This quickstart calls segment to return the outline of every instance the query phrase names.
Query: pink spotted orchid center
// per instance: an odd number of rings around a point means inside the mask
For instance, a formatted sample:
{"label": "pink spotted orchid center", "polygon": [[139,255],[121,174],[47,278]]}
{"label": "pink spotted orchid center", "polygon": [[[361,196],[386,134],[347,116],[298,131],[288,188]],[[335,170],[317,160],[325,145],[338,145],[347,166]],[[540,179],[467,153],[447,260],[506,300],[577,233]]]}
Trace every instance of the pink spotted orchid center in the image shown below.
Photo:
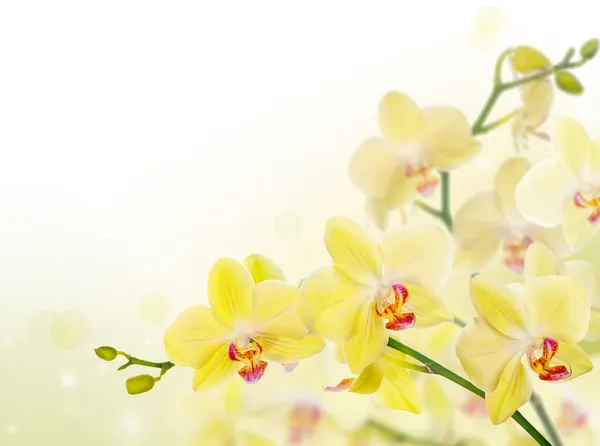
{"label": "pink spotted orchid center", "polygon": [[403,312],[403,306],[409,299],[409,291],[403,284],[395,284],[390,287],[384,286],[379,287],[378,293],[375,298],[374,304],[377,315],[387,320],[386,328],[395,331],[400,331],[412,327],[416,321],[416,317],[414,313],[410,312]]}
{"label": "pink spotted orchid center", "polygon": [[564,365],[551,365],[551,361],[555,356],[559,349],[559,342],[552,338],[544,338],[540,345],[533,345],[531,350],[528,354],[529,364],[531,369],[538,374],[539,379],[545,381],[561,381],[570,377],[572,373],[570,366]]}
{"label": "pink spotted orchid center", "polygon": [[577,192],[573,197],[573,201],[576,206],[587,211],[587,220],[591,223],[597,223],[600,219],[600,197],[590,193]]}

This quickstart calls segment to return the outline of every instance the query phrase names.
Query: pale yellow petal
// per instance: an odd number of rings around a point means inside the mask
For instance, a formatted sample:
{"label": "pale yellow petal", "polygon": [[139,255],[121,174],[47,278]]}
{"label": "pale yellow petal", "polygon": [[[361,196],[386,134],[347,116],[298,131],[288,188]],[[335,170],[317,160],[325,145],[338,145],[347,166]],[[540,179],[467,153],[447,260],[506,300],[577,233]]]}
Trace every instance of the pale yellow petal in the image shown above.
{"label": "pale yellow petal", "polygon": [[545,245],[559,258],[563,258],[568,256],[573,253],[567,243],[562,225],[555,226],[550,228],[542,227],[535,225],[530,225],[523,230],[523,233],[529,236],[533,241],[541,243]]}
{"label": "pale yellow petal", "polygon": [[583,126],[578,122],[570,118],[564,117],[558,120],[556,129],[555,142],[555,158],[570,171],[574,177],[583,179],[587,176],[587,172],[591,164],[591,146],[592,142]]}
{"label": "pale yellow petal", "polygon": [[522,86],[521,91],[522,100],[524,104],[525,118],[527,126],[535,128],[544,122],[550,111],[553,102],[554,94],[554,89],[552,81],[547,79],[531,82]]}
{"label": "pale yellow petal", "polygon": [[383,379],[384,373],[384,369],[382,361],[376,360],[364,369],[354,381],[349,390],[351,392],[361,394],[372,394],[378,390]]}
{"label": "pale yellow petal", "polygon": [[389,210],[385,206],[383,200],[380,198],[367,198],[365,205],[365,210],[368,216],[375,224],[380,231],[385,231],[388,227],[390,218],[389,214]]}
{"label": "pale yellow petal", "polygon": [[386,234],[381,244],[381,250],[384,261],[386,283],[409,283],[419,285],[428,288],[437,288],[445,282],[451,272],[453,253],[453,243],[451,237],[444,228],[434,225],[427,225],[423,226],[405,226],[393,232]]}
{"label": "pale yellow petal", "polygon": [[575,343],[580,341],[585,335],[589,324],[590,314],[590,299],[584,288],[575,280],[568,277],[548,276],[531,279],[525,283],[525,306],[530,317],[529,326],[529,333],[535,337],[550,337],[562,342]]}
{"label": "pale yellow petal", "polygon": [[382,133],[386,138],[397,146],[413,143],[421,140],[423,129],[423,120],[421,112],[413,100],[405,94],[392,91],[385,94],[381,100],[379,106],[379,123]]}
{"label": "pale yellow petal", "polygon": [[255,338],[258,343],[262,346],[265,358],[269,360],[284,363],[289,363],[299,361],[310,357],[322,351],[325,345],[323,340],[311,333],[300,339],[295,339],[288,337],[259,333]]}
{"label": "pale yellow petal", "polygon": [[249,256],[244,259],[244,265],[251,275],[256,285],[257,284],[265,280],[286,280],[283,272],[274,261],[263,255],[255,254]]}
{"label": "pale yellow petal", "polygon": [[466,373],[473,383],[487,392],[493,391],[498,384],[503,370],[512,357],[519,352],[524,353],[527,346],[526,342],[513,339],[502,334],[486,323],[483,318],[477,318],[462,329],[457,338],[456,353]]}
{"label": "pale yellow petal", "polygon": [[582,260],[572,260],[565,263],[564,268],[564,275],[571,277],[577,281],[581,285],[582,285],[589,295],[592,308],[600,308],[600,269],[595,265],[589,262]]}
{"label": "pale yellow petal", "polygon": [[355,151],[351,159],[349,169],[350,180],[362,191],[370,197],[382,197],[387,191],[390,186],[392,179],[396,169],[400,164],[400,158],[398,153],[389,142],[381,138],[377,138],[373,137],[363,142]]}
{"label": "pale yellow petal", "polygon": [[333,267],[326,267],[318,270],[305,280],[302,285],[302,291],[307,314],[312,329],[321,336],[335,342],[345,342],[350,336],[355,317],[365,300],[364,289],[348,279]]}
{"label": "pale yellow petal", "polygon": [[525,255],[524,276],[526,281],[533,278],[551,275],[560,275],[562,271],[562,266],[560,262],[551,250],[543,244],[537,242],[530,245]]}
{"label": "pale yellow petal", "polygon": [[231,335],[231,330],[217,321],[208,307],[197,306],[185,310],[167,330],[164,336],[165,349],[170,360],[179,366],[197,368],[202,367],[207,360],[221,347],[227,342]]}
{"label": "pale yellow petal", "polygon": [[600,310],[592,308],[590,315],[590,322],[589,326],[588,331],[584,339],[591,342],[600,341]]}
{"label": "pale yellow petal", "polygon": [[414,201],[418,194],[417,188],[421,180],[419,176],[415,175],[411,176],[406,175],[406,165],[400,165],[394,173],[391,184],[386,193],[381,199],[384,207],[389,210],[396,209],[409,204]]}
{"label": "pale yellow petal", "polygon": [[470,126],[464,114],[458,109],[451,107],[433,107],[423,110],[424,122],[424,141],[425,145],[424,158],[431,165],[441,170],[452,170],[466,163],[478,153],[481,147],[480,142],[472,138]]}
{"label": "pale yellow petal", "polygon": [[202,367],[194,370],[193,385],[194,390],[200,392],[206,391],[216,387],[236,373],[242,367],[242,363],[238,361],[231,361],[228,351],[229,347],[229,343],[222,346],[206,361]]}
{"label": "pale yellow petal", "polygon": [[376,402],[391,409],[402,410],[414,413],[421,413],[421,404],[420,395],[414,380],[407,370],[397,361],[386,355],[381,358],[385,365],[384,376],[380,386],[374,396]]}
{"label": "pale yellow petal", "polygon": [[438,376],[424,376],[423,393],[423,398],[425,406],[427,412],[430,413],[435,423],[439,425],[451,424],[453,420],[453,414],[456,409],[455,404],[443,391],[438,381]]}
{"label": "pale yellow petal", "polygon": [[535,165],[525,174],[515,190],[515,201],[517,209],[527,220],[544,227],[553,227],[562,223],[564,209],[570,194],[573,190],[573,179],[555,160],[544,160]]}
{"label": "pale yellow petal", "polygon": [[380,355],[387,343],[388,339],[388,335],[382,319],[376,313],[374,306],[372,302],[366,302],[360,309],[354,322],[351,338],[343,344],[343,350],[346,361],[351,371],[356,374],[360,373],[364,368],[376,360]]}
{"label": "pale yellow petal", "polygon": [[303,337],[308,334],[308,330],[301,315],[299,306],[302,294],[299,289],[288,283],[278,280],[267,280],[261,282],[256,286],[254,294],[254,307],[251,322],[255,328],[259,333],[274,336],[280,335],[297,339]]}
{"label": "pale yellow petal", "polygon": [[565,206],[563,226],[565,238],[568,244],[573,251],[579,251],[587,245],[600,226],[600,223],[592,223],[587,219],[590,213],[590,209],[581,208],[577,207],[571,199]]}
{"label": "pale yellow petal", "polygon": [[498,206],[504,215],[513,215],[517,213],[514,195],[516,187],[526,173],[531,167],[531,163],[526,159],[522,157],[512,157],[504,161],[496,174],[494,181],[494,189]]}
{"label": "pale yellow petal", "polygon": [[495,193],[490,191],[476,194],[461,206],[455,216],[453,227],[453,234],[459,250],[455,255],[455,266],[472,271],[478,271],[490,262],[499,250],[504,234],[504,228],[508,223],[504,215],[499,209]]}
{"label": "pale yellow petal", "polygon": [[504,369],[500,378],[498,385],[494,391],[486,394],[486,404],[491,421],[495,424],[502,423],[512,416],[517,410],[529,400],[532,392],[532,383],[528,376],[528,371],[521,362],[522,354],[516,354],[509,362]]}
{"label": "pale yellow petal", "polygon": [[471,286],[470,288],[471,300],[477,313],[486,320],[486,322],[498,331],[507,336],[518,339],[524,339],[527,335],[525,309],[522,302],[517,295],[504,285],[483,274],[479,274],[471,279]]}
{"label": "pale yellow petal", "polygon": [[419,328],[430,327],[445,322],[453,321],[453,317],[439,297],[432,291],[417,285],[409,284],[404,284],[408,291],[408,300],[403,307],[403,312],[411,312],[415,314],[415,327],[421,327]]}
{"label": "pale yellow petal", "polygon": [[557,352],[550,365],[551,367],[561,365],[565,365],[571,370],[571,374],[567,380],[570,380],[589,372],[593,369],[593,364],[588,356],[578,345],[564,342],[561,342]]}
{"label": "pale yellow petal", "polygon": [[344,217],[334,217],[328,221],[325,231],[325,244],[333,260],[335,266],[345,273],[347,277],[358,283],[371,285],[381,276],[382,262],[378,247],[372,235],[362,226]]}
{"label": "pale yellow petal", "polygon": [[240,263],[235,260],[227,258],[220,258],[213,266],[209,274],[208,281],[208,297],[213,312],[215,316],[220,322],[229,326],[233,327],[235,320],[247,320],[250,315],[252,307],[252,300],[254,288],[254,282],[251,275]]}

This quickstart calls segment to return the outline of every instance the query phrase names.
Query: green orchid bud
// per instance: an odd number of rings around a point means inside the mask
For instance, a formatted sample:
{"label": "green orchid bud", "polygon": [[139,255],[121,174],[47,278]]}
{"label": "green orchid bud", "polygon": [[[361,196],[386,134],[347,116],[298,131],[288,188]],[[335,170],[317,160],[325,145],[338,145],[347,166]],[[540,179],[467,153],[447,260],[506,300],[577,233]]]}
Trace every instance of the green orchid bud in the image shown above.
{"label": "green orchid bud", "polygon": [[152,390],[155,384],[156,380],[154,377],[148,374],[141,375],[129,378],[126,382],[126,387],[127,391],[130,395],[134,395],[144,393]]}
{"label": "green orchid bud", "polygon": [[591,59],[595,56],[598,51],[599,41],[598,39],[591,39],[589,40],[583,44],[580,50],[580,54],[583,59]]}
{"label": "green orchid bud", "polygon": [[512,56],[512,63],[515,69],[520,73],[524,73],[549,67],[551,64],[550,60],[539,50],[531,46],[518,46]]}
{"label": "green orchid bud", "polygon": [[94,349],[96,356],[105,361],[113,361],[117,356],[117,350],[112,347],[107,346],[104,346]]}
{"label": "green orchid bud", "polygon": [[556,84],[558,88],[565,92],[569,94],[576,95],[581,95],[584,90],[583,86],[579,80],[571,72],[563,71],[556,74],[554,78]]}

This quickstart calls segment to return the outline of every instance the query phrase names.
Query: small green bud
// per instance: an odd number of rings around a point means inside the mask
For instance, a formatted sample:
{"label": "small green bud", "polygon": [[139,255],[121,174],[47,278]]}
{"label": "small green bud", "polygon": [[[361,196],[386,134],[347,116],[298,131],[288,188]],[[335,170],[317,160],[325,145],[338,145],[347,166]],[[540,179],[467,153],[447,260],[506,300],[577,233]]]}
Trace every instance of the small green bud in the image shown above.
{"label": "small green bud", "polygon": [[285,277],[282,271],[272,260],[265,256],[258,254],[248,256],[244,260],[244,265],[251,275],[256,285],[257,284],[265,280],[285,280]]}
{"label": "small green bud", "polygon": [[558,88],[565,92],[569,94],[576,95],[582,95],[584,88],[580,81],[570,72],[563,71],[556,74],[554,78],[556,84]]}
{"label": "small green bud", "polygon": [[95,351],[96,355],[101,359],[107,361],[113,361],[117,356],[117,350],[112,347],[106,346],[101,346],[103,347],[96,348]]}
{"label": "small green bud", "polygon": [[134,395],[144,393],[152,390],[155,384],[155,378],[148,374],[141,375],[129,378],[126,382],[126,389],[129,394]]}
{"label": "small green bud", "polygon": [[512,56],[512,62],[515,69],[520,73],[524,73],[549,67],[551,64],[550,60],[540,51],[531,46],[518,46]]}
{"label": "small green bud", "polygon": [[595,56],[598,51],[599,42],[598,39],[590,39],[581,46],[580,53],[581,57],[585,59],[591,59]]}

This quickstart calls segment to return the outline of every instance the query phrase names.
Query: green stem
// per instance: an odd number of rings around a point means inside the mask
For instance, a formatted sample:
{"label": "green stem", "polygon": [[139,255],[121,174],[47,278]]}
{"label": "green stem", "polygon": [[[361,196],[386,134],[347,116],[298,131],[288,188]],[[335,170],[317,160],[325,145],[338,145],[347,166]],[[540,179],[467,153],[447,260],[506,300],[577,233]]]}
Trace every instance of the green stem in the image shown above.
{"label": "green stem", "polygon": [[407,443],[412,445],[427,446],[443,446],[445,443],[438,442],[430,439],[416,437],[403,432],[398,432],[393,429],[385,424],[374,420],[369,420],[367,425],[379,431],[391,439],[402,444]]}
{"label": "green stem", "polygon": [[443,218],[442,217],[442,213],[440,210],[436,209],[423,201],[419,199],[415,200],[415,205],[422,210],[439,219]]}
{"label": "green stem", "polygon": [[481,128],[478,134],[484,134],[489,132],[507,123],[518,114],[518,110],[514,110],[506,115],[486,125],[481,126]]}
{"label": "green stem", "polygon": [[530,398],[530,402],[543,425],[546,431],[554,446],[563,446],[562,441],[544,406],[541,397],[537,393],[533,392]]}
{"label": "green stem", "polygon": [[[417,351],[394,339],[390,338],[387,345],[392,348],[416,359],[429,368],[432,372],[453,382],[480,397],[485,399],[485,392],[474,385],[469,381],[460,376],[438,363]],[[539,445],[548,446],[553,446],[544,437],[518,410],[511,416]]]}
{"label": "green stem", "polygon": [[451,211],[450,206],[450,172],[441,172],[441,219],[451,233],[453,224]]}
{"label": "green stem", "polygon": [[129,361],[117,369],[122,371],[132,365],[136,365],[141,366],[161,369],[161,377],[173,367],[176,365],[170,361],[160,362],[154,362],[141,359],[132,356],[124,352],[118,351],[117,354],[125,357]]}

